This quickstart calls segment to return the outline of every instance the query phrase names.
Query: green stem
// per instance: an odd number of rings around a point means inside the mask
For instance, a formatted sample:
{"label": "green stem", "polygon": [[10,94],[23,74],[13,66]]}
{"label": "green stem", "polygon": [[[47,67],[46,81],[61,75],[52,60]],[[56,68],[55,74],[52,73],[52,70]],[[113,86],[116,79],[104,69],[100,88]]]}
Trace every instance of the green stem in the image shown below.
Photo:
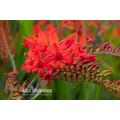
{"label": "green stem", "polygon": [[[46,87],[47,83],[46,81],[42,80],[41,83],[41,89],[44,89]],[[36,93],[38,94],[34,94],[36,95],[32,97],[31,100],[35,100],[40,94],[41,93]],[[38,86],[38,85],[37,84],[37,86]],[[37,87],[36,86],[36,88],[37,88]]]}

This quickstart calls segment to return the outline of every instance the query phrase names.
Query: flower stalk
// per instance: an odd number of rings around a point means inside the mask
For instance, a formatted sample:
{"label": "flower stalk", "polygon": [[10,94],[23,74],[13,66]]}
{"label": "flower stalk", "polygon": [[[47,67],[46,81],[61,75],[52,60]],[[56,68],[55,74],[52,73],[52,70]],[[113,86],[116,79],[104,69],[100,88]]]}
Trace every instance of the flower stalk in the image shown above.
{"label": "flower stalk", "polygon": [[6,39],[6,36],[2,28],[0,28],[1,34],[2,34],[5,45],[6,48],[8,52],[9,58],[10,58],[13,69],[13,71],[16,71],[16,67],[14,59],[9,47]]}

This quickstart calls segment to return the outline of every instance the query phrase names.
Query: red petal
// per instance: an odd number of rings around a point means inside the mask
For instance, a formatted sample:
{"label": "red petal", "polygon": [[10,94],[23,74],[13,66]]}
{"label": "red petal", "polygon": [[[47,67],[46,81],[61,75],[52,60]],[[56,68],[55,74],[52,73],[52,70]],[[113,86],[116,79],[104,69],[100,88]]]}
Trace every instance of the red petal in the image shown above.
{"label": "red petal", "polygon": [[40,31],[40,27],[39,24],[35,24],[34,27],[34,32],[37,33]]}
{"label": "red petal", "polygon": [[82,47],[86,45],[86,39],[84,35],[83,33],[80,39],[80,46]]}

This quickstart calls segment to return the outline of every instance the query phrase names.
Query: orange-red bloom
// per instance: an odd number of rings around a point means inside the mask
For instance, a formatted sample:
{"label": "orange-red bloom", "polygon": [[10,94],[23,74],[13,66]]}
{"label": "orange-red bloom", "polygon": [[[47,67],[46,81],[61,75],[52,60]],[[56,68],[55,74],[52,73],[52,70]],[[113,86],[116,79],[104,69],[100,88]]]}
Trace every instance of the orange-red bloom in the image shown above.
{"label": "orange-red bloom", "polygon": [[86,44],[86,39],[83,34],[80,39],[79,41],[78,38],[78,32],[76,32],[66,38],[62,40],[60,40],[60,39],[54,30],[50,29],[45,30],[47,31],[42,31],[37,25],[36,34],[24,39],[24,46],[28,47],[29,50],[28,51],[26,60],[23,66],[22,65],[22,69],[26,69],[28,73],[29,72],[37,72],[42,79],[48,80],[52,80],[54,76],[59,75],[59,72],[67,65],[72,66],[70,65],[76,64],[77,66],[78,61],[87,60],[95,62],[96,58],[94,55],[91,55],[87,54],[84,48],[84,47]]}

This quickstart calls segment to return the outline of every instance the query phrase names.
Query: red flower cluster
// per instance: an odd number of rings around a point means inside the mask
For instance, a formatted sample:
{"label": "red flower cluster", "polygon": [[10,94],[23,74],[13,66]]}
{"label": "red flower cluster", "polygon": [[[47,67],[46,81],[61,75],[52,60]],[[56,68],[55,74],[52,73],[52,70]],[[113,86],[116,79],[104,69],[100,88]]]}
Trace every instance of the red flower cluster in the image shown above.
{"label": "red flower cluster", "polygon": [[81,29],[83,25],[82,24],[82,20],[62,20],[61,22],[61,26],[69,29],[70,30],[72,30]]}
{"label": "red flower cluster", "polygon": [[27,54],[27,58],[23,66],[22,65],[22,69],[26,69],[28,73],[29,72],[37,72],[42,79],[47,80],[52,80],[54,76],[60,75],[59,74],[63,67],[64,67],[67,65],[71,66],[72,65],[76,65],[78,61],[87,60],[94,62],[96,59],[97,58],[93,55],[87,54],[84,48],[84,47],[86,44],[86,39],[83,34],[79,39],[77,31],[66,38],[62,40],[60,40],[58,36],[54,30],[49,29],[45,31],[43,31],[39,29],[37,29],[36,34],[24,39],[24,46],[28,47],[29,49],[28,53]]}

